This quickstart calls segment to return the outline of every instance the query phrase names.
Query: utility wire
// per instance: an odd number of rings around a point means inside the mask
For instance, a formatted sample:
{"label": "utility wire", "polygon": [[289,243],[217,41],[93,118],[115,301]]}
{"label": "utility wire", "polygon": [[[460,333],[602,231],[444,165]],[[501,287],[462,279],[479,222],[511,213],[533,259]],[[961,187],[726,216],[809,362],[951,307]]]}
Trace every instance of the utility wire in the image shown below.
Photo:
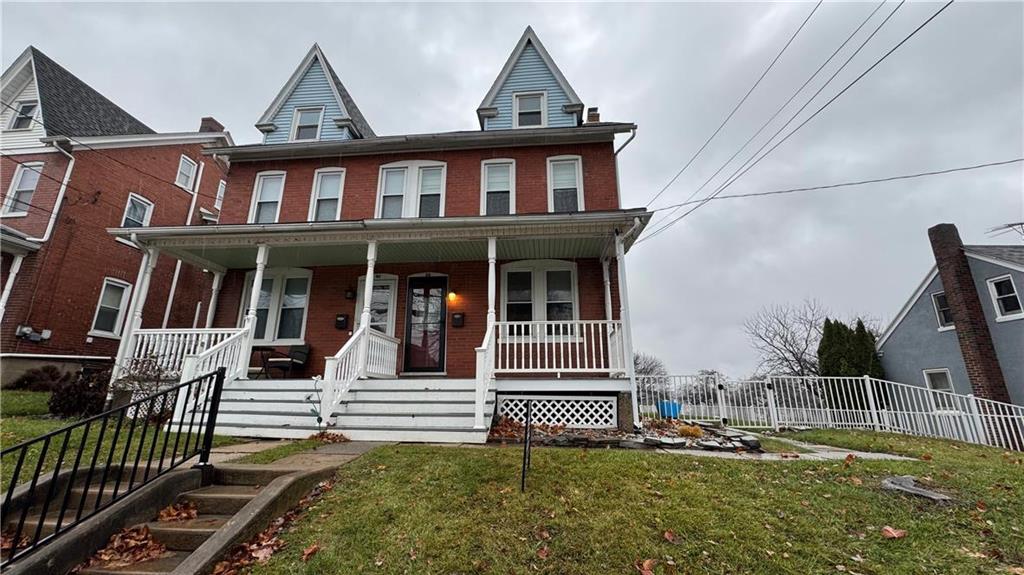
{"label": "utility wire", "polygon": [[741,177],[808,123],[816,117],[825,109],[845,93],[931,22],[950,6],[956,0],[950,0],[889,50],[858,76],[784,137],[735,176],[731,178],[700,203],[675,218],[645,238],[641,238],[637,243],[651,238],[664,231],[679,221],[695,211],[717,196]]}
{"label": "utility wire", "polygon": [[819,0],[818,2],[763,72],[712,134],[706,139],[702,145],[687,162],[663,188],[650,199],[645,205],[650,205],[660,197],[683,173],[697,158],[730,120],[772,69],[821,5],[823,0]]}

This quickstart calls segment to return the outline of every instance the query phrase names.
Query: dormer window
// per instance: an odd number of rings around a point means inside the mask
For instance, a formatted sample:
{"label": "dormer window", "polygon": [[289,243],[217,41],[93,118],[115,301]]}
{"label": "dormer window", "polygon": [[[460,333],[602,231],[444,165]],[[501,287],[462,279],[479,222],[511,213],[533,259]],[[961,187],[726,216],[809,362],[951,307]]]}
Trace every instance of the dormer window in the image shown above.
{"label": "dormer window", "polygon": [[515,94],[514,99],[514,128],[529,128],[544,127],[547,125],[546,118],[546,94],[542,92],[528,93]]}
{"label": "dormer window", "polygon": [[30,129],[38,106],[37,102],[33,101],[24,101],[16,103],[16,110],[11,120],[9,127],[12,130],[25,130]]}
{"label": "dormer window", "polygon": [[319,140],[321,122],[323,114],[323,107],[315,108],[300,108],[296,109],[293,123],[294,124],[292,141]]}

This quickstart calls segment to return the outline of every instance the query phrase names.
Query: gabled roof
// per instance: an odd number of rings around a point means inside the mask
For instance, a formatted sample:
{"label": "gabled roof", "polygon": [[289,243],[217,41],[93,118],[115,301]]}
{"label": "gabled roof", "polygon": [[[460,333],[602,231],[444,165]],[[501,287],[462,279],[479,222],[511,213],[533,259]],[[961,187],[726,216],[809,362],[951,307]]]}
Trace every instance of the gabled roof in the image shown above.
{"label": "gabled roof", "polygon": [[1024,268],[1024,245],[970,245],[964,246],[964,250],[968,255],[972,255],[1009,264],[1018,268]]}
{"label": "gabled roof", "polygon": [[17,76],[27,76],[22,71],[25,66],[29,66],[34,74],[42,116],[47,136],[106,136],[155,133],[152,129],[118,106],[34,47],[30,45],[3,75],[4,87]]}
{"label": "gabled roof", "polygon": [[551,57],[535,33],[531,26],[527,26],[523,34],[478,108],[477,112],[482,126],[485,114],[493,108],[494,100],[529,44],[533,46],[566,95],[569,100],[568,106],[579,106],[582,113],[582,102]]}
{"label": "gabled roof", "polygon": [[374,132],[362,114],[355,102],[322,52],[318,44],[314,43],[297,68],[256,124],[257,128],[271,124],[276,115],[287,101],[315,60],[319,61],[321,65],[328,73],[331,80],[332,91],[342,111],[351,122],[357,136],[364,138],[375,137]]}

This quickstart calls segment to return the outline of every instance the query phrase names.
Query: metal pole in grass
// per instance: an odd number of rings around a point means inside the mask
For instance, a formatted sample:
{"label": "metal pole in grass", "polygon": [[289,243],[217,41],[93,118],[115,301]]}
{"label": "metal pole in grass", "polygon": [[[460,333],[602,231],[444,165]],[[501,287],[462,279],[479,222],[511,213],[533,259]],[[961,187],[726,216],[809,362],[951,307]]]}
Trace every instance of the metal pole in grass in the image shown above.
{"label": "metal pole in grass", "polygon": [[521,492],[525,492],[527,472],[531,463],[532,420],[532,404],[533,400],[527,400],[526,405],[526,412],[524,436],[523,459],[521,475]]}

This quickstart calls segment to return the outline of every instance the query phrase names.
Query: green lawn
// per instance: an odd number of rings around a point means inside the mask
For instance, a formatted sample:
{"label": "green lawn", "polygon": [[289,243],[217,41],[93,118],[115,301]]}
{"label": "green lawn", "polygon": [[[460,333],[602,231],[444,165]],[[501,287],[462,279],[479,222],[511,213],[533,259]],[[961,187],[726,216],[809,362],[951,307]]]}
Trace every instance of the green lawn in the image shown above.
{"label": "green lawn", "polygon": [[0,394],[0,417],[17,416],[32,416],[47,415],[50,392],[39,392],[16,390],[3,390]]}
{"label": "green lawn", "polygon": [[249,454],[237,459],[232,460],[231,463],[240,464],[269,464],[294,454],[314,449],[318,446],[324,444],[320,440],[314,439],[305,439],[288,442],[263,451]]}
{"label": "green lawn", "polygon": [[[535,449],[527,493],[518,490],[521,450],[512,447],[479,449],[403,445],[378,448],[339,470],[339,483],[283,536],[288,545],[266,564],[254,568],[255,575],[311,573],[462,573],[637,574],[637,560],[658,559],[654,573],[943,573],[1009,573],[1009,567],[1024,565],[1024,468],[1020,453],[1005,455],[999,450],[893,436],[836,432],[798,437],[810,441],[829,441],[863,449],[887,446],[900,453],[931,456],[929,461],[903,462],[856,460],[846,468],[842,462],[766,462],[711,459],[626,450]],[[880,479],[892,474],[913,474],[957,497],[957,503],[946,507],[879,489]],[[884,539],[880,533],[884,525],[908,531],[904,539]],[[321,548],[307,563],[301,560],[302,551],[315,543]]]}

